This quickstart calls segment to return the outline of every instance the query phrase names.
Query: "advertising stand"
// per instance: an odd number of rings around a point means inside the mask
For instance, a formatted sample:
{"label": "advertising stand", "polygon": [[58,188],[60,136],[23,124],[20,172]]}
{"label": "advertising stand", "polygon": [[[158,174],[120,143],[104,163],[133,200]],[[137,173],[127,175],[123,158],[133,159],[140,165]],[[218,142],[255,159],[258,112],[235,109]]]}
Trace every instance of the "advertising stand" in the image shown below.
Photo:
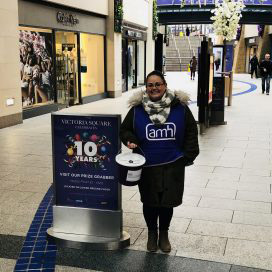
{"label": "advertising stand", "polygon": [[213,96],[212,97],[213,89],[213,75],[214,71],[213,66],[214,60],[212,50],[212,43],[210,39],[207,41],[204,36],[203,42],[202,40],[198,60],[199,60],[198,69],[198,89],[197,104],[199,108],[198,115],[198,120],[200,128],[200,134],[204,134],[205,128],[209,127],[210,115],[210,106],[212,102]]}
{"label": "advertising stand", "polygon": [[120,150],[121,146],[119,138],[119,131],[121,119],[120,115],[97,115],[52,113],[53,176],[55,203],[53,207],[53,227],[47,230],[48,239],[54,239],[57,245],[75,248],[87,248],[91,250],[113,250],[123,248],[130,245],[130,235],[123,230],[122,223],[121,185],[118,181],[119,176],[118,167],[115,161],[115,157]]}

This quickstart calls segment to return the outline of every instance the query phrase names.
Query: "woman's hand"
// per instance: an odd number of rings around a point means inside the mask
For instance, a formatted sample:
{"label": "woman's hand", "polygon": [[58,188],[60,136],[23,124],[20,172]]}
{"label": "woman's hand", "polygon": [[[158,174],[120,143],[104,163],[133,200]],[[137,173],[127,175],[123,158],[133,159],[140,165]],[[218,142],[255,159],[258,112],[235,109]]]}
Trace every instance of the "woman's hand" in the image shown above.
{"label": "woman's hand", "polygon": [[127,147],[131,149],[133,149],[137,147],[137,145],[133,143],[130,143],[129,140],[127,143]]}

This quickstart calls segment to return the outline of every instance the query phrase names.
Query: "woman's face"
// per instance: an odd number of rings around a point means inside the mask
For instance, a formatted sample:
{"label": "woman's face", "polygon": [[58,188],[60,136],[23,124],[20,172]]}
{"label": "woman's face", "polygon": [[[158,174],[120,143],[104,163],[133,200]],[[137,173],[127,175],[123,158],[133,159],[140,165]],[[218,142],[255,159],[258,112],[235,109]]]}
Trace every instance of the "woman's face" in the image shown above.
{"label": "woman's face", "polygon": [[164,94],[166,90],[166,84],[164,84],[162,79],[161,78],[161,77],[154,75],[153,75],[149,77],[148,78],[146,85],[146,90],[149,97],[151,101],[155,101],[153,102],[160,100]]}

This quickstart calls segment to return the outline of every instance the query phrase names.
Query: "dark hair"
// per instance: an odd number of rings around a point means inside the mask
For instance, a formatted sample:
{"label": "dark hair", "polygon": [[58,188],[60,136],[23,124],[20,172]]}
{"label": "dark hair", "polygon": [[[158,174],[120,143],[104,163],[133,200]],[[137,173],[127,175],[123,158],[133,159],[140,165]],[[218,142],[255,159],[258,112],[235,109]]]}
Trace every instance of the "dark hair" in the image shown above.
{"label": "dark hair", "polygon": [[151,72],[147,75],[146,80],[146,84],[149,77],[154,75],[160,77],[165,85],[167,84],[163,74],[159,71],[157,70],[155,70]]}

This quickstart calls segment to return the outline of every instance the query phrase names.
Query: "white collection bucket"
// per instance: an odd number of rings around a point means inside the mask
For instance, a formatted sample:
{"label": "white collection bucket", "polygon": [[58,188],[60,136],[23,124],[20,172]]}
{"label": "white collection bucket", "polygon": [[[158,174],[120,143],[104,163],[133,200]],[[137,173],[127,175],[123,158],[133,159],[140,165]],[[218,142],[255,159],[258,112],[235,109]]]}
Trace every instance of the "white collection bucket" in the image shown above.
{"label": "white collection bucket", "polygon": [[129,186],[133,186],[138,184],[141,178],[142,167],[145,163],[146,162],[145,158],[141,155],[136,153],[122,153],[117,155],[115,159],[119,167],[119,171],[120,175],[119,178],[119,182],[123,185]]}

